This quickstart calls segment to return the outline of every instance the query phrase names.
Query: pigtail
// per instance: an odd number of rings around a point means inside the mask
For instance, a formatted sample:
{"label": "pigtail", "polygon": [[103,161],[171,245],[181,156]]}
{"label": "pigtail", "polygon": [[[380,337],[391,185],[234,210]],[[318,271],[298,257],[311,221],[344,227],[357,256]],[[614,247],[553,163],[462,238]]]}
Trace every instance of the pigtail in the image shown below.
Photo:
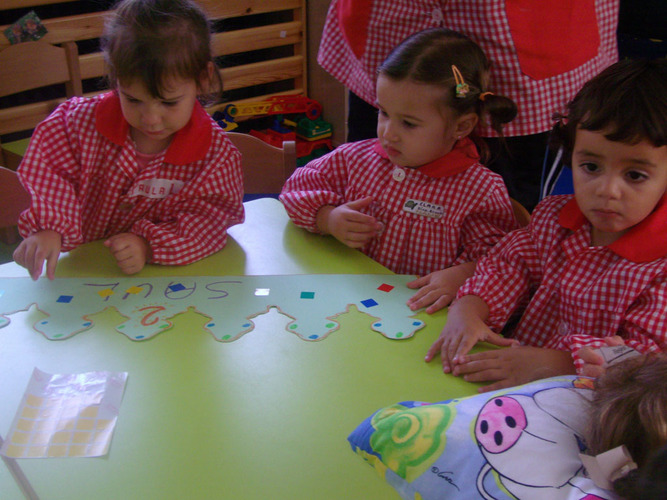
{"label": "pigtail", "polygon": [[574,136],[573,123],[568,120],[567,116],[561,113],[554,113],[552,117],[554,124],[548,139],[547,146],[549,150],[554,154],[559,151],[562,151],[562,161],[564,165],[571,166],[571,158],[574,145]]}
{"label": "pigtail", "polygon": [[482,92],[479,96],[480,116],[487,117],[490,125],[497,134],[502,137],[502,126],[512,121],[516,117],[518,110],[517,106],[513,100],[507,97],[501,95],[497,95],[490,92]]}
{"label": "pigtail", "polygon": [[667,446],[664,446],[651,454],[644,466],[631,471],[626,475],[614,481],[613,486],[614,492],[624,499],[641,500],[651,500],[661,498],[667,498]]}
{"label": "pigtail", "polygon": [[[503,125],[513,120],[516,116],[518,109],[513,100],[504,96],[495,94],[488,91],[482,92],[478,92],[476,96],[477,102],[475,106],[476,111],[481,121],[491,126],[494,131],[498,134],[501,145],[509,152],[502,130]],[[488,144],[477,133],[473,132],[469,137],[473,140],[479,152],[482,163],[487,164],[491,159]]]}
{"label": "pigtail", "polygon": [[640,472],[638,468],[630,471],[624,476],[617,479],[613,482],[613,491],[622,498],[627,499],[637,499],[637,495]]}

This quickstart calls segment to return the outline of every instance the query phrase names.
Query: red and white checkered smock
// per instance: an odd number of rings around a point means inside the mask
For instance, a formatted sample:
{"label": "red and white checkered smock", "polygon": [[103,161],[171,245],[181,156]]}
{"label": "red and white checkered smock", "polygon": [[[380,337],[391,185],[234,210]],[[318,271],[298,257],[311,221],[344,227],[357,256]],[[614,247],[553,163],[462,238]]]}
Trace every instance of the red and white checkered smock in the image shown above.
{"label": "red and white checkered smock", "polygon": [[501,177],[482,166],[478,161],[478,153],[472,141],[467,138],[457,142],[452,151],[434,162],[418,168],[403,168],[393,165],[375,139],[345,144],[328,154],[296,170],[283,188],[280,198],[294,224],[317,233],[316,219],[318,210],[326,205],[336,206],[371,195],[375,202],[363,212],[375,217],[384,224],[383,232],[361,248],[362,252],[396,273],[422,275],[479,258],[509,231],[517,227],[507,191]]}
{"label": "red and white checkered smock", "polygon": [[[129,132],[129,125],[123,118],[117,93],[112,92],[91,98],[74,98],[61,105],[37,127],[19,170],[20,180],[32,196],[31,206],[20,216],[19,227],[23,238],[42,230],[53,230],[62,235],[62,250],[67,251],[87,242],[106,238],[122,232],[130,232],[145,238],[150,244],[153,263],[171,265],[192,263],[219,250],[226,244],[227,228],[244,220],[242,175],[239,153],[219,127],[197,102],[188,125],[176,133],[167,150],[153,158],[145,168],[140,168]],[[171,194],[165,194],[161,186],[173,187]],[[146,187],[156,185],[153,194]]]}
{"label": "red and white checkered smock", "polygon": [[[522,0],[333,0],[328,11],[317,60],[324,69],[362,99],[374,105],[376,100],[375,85],[377,70],[392,49],[411,34],[431,27],[444,27],[466,34],[482,48],[492,62],[489,90],[514,99],[519,109],[517,117],[503,128],[504,136],[528,135],[549,131],[553,125],[552,114],[563,109],[585,82],[618,59],[616,32],[618,21],[619,0],[541,0],[533,2]],[[488,126],[480,129],[482,136],[491,137],[497,135]]]}
{"label": "red and white checkered smock", "polygon": [[583,364],[576,353],[583,346],[598,347],[605,345],[602,338],[617,335],[623,337],[627,345],[642,353],[661,351],[667,349],[667,203],[665,198],[651,215],[609,246],[591,246],[590,223],[585,219],[572,195],[548,197],[536,207],[529,226],[509,234],[483,259],[478,262],[475,274],[459,289],[458,297],[470,294],[481,297],[490,308],[488,323],[494,331],[500,331],[514,311],[525,309],[513,336],[523,344],[572,352],[576,366],[579,370]]}

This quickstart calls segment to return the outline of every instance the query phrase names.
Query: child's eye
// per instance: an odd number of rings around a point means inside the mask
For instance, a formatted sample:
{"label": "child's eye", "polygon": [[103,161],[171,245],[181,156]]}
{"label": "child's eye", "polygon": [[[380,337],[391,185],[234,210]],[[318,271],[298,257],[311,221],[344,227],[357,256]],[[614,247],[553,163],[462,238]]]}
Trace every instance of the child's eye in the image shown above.
{"label": "child's eye", "polygon": [[599,171],[600,167],[596,164],[591,162],[584,162],[580,164],[580,168],[582,168],[585,172],[590,173],[594,173],[598,171]]}
{"label": "child's eye", "polygon": [[384,110],[380,109],[378,111],[378,115],[386,118],[388,116],[386,112]]}
{"label": "child's eye", "polygon": [[418,126],[414,123],[407,121],[404,120],[403,122],[403,126],[409,129],[411,129],[416,127]]}
{"label": "child's eye", "polygon": [[179,101],[163,101],[163,105],[164,105],[168,107],[173,107],[177,105]]}
{"label": "child's eye", "polygon": [[632,183],[633,182],[640,182],[649,178],[648,177],[647,175],[641,172],[632,170],[634,171],[627,171],[626,175]]}

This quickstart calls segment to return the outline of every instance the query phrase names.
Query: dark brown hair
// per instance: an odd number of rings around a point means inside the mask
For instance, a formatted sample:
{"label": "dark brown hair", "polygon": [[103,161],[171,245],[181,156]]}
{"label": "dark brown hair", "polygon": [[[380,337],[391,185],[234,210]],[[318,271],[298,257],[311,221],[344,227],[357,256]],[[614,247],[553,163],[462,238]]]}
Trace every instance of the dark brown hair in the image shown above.
{"label": "dark brown hair", "polygon": [[[483,121],[488,117],[493,129],[502,137],[502,125],[513,120],[517,113],[516,104],[508,97],[497,95],[486,94],[489,76],[490,62],[480,47],[468,37],[455,31],[443,28],[432,28],[411,35],[393,50],[379,68],[379,73],[397,81],[406,80],[438,86],[444,89],[444,104],[454,110],[459,116],[474,111]],[[452,68],[452,64],[457,67],[469,89],[465,97],[456,97],[456,81]],[[487,150],[473,134],[473,139],[482,150]]]}
{"label": "dark brown hair", "polygon": [[[605,374],[596,380],[586,441],[591,455],[596,455],[622,445],[627,447],[633,459],[641,469],[648,461],[649,457],[667,442],[667,356],[661,354],[636,357],[608,368]],[[633,481],[638,471],[625,480],[619,480],[619,484],[614,486],[620,490],[627,488],[627,483]]]}
{"label": "dark brown hair", "polygon": [[196,81],[199,89],[203,93],[201,82],[208,77],[212,77],[211,87],[216,90],[209,92],[211,100],[218,98],[223,86],[217,69],[209,76],[209,68],[212,61],[210,25],[203,10],[190,0],[122,0],[116,5],[107,22],[102,40],[102,47],[108,67],[109,85],[114,89],[117,81],[128,82],[135,80],[142,82],[153,97],[161,98],[166,80],[173,77]]}
{"label": "dark brown hair", "polygon": [[576,129],[600,132],[604,131],[607,140],[633,144],[646,140],[656,147],[667,145],[667,60],[622,60],[612,65],[587,82],[567,107],[566,115],[557,114],[555,118],[560,121],[555,128],[554,145],[564,147],[569,156],[573,151]]}

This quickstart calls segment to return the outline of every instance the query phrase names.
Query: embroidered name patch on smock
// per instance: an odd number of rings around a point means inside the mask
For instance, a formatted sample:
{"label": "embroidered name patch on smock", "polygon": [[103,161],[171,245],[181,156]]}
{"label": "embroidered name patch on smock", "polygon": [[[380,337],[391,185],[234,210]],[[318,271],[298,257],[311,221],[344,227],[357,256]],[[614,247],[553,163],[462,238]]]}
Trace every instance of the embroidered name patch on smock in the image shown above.
{"label": "embroidered name patch on smock", "polygon": [[129,194],[129,196],[144,196],[144,197],[160,199],[179,192],[184,187],[184,181],[165,179],[148,179],[136,183]]}
{"label": "embroidered name patch on smock", "polygon": [[403,211],[417,215],[439,219],[444,215],[444,207],[442,206],[433,204],[423,201],[408,199],[403,206]]}

